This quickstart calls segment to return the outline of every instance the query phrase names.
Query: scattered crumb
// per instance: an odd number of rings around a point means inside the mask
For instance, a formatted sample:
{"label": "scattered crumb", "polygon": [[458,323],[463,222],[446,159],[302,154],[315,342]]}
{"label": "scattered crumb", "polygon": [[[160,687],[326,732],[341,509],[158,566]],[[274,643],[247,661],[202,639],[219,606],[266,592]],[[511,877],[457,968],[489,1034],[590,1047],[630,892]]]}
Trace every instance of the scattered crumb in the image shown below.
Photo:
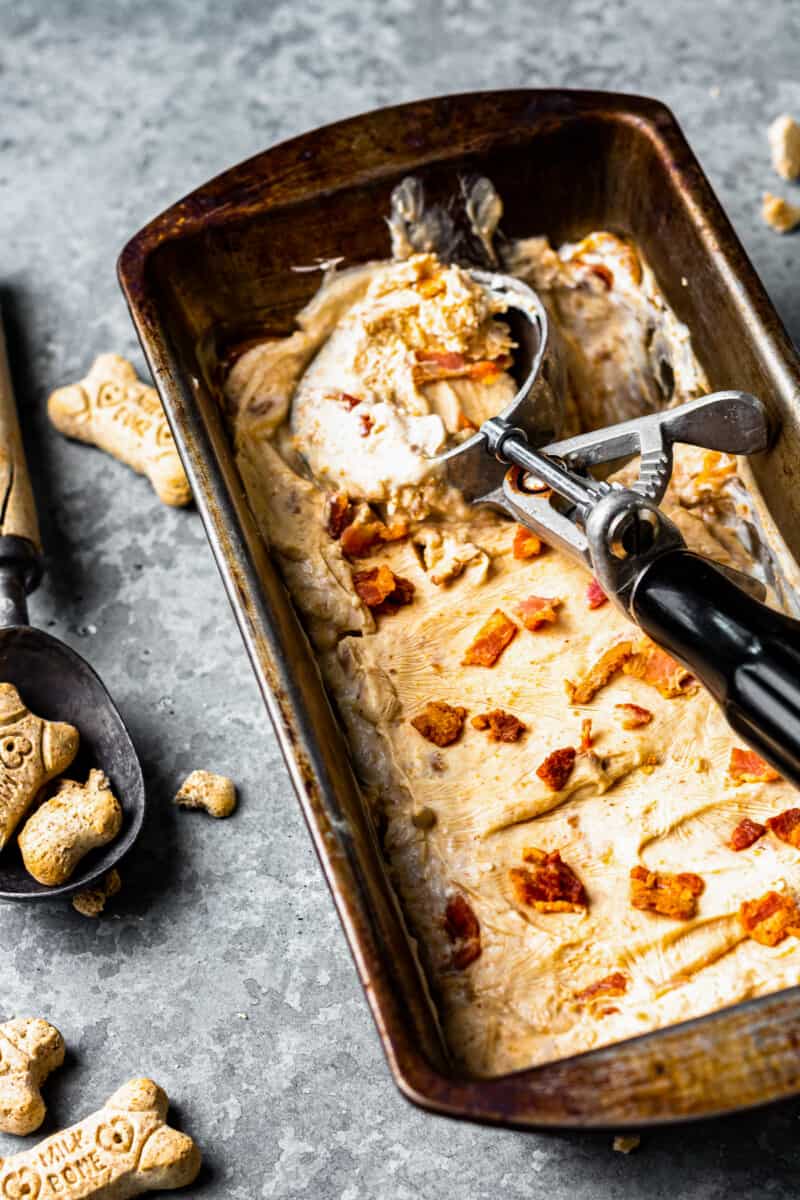
{"label": "scattered crumb", "polygon": [[222,818],[230,816],[236,808],[237,799],[235,786],[232,779],[203,770],[194,770],[184,781],[175,797],[175,803],[182,807],[205,810],[208,814],[216,818]]}
{"label": "scattered crumb", "polygon": [[249,1015],[245,1012],[237,1012],[236,1015],[239,1019],[245,1020],[249,1020]]}
{"label": "scattered crumb", "polygon": [[688,287],[688,279],[686,276],[682,276],[681,279],[681,286],[685,288],[686,287]]}
{"label": "scattered crumb", "polygon": [[640,1146],[641,1139],[639,1135],[616,1135],[613,1140],[613,1150],[625,1154],[629,1154]]}
{"label": "scattered crumb", "polygon": [[762,207],[762,217],[765,223],[777,232],[782,234],[790,232],[800,223],[800,207],[792,204],[782,198],[765,191],[763,198]]}
{"label": "scattered crumb", "polygon": [[785,179],[791,181],[797,179],[800,174],[800,126],[789,114],[781,114],[769,126],[768,135],[772,160],[775,171]]}
{"label": "scattered crumb", "polygon": [[709,89],[709,95],[715,99],[720,97],[721,90],[719,85],[712,85]]}
{"label": "scattered crumb", "polygon": [[87,888],[75,894],[72,899],[72,905],[77,912],[89,918],[97,918],[104,910],[107,899],[118,893],[121,887],[121,881],[117,869],[111,869],[103,878],[97,887]]}

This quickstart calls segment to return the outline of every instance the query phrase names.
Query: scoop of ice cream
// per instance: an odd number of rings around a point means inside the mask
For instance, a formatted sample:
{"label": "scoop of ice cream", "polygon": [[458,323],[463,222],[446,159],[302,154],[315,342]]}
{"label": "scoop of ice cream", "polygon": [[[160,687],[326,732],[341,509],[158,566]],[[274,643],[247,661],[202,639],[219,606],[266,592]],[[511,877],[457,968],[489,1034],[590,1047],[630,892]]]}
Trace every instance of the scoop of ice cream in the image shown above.
{"label": "scoop of ice cream", "polygon": [[345,314],[301,378],[292,401],[291,420],[293,444],[319,483],[368,501],[386,501],[405,487],[420,485],[432,469],[431,459],[508,404],[516,388],[507,372],[512,344],[507,326],[497,318],[504,305],[458,267],[441,265],[433,255],[420,253],[377,274],[363,297]]}

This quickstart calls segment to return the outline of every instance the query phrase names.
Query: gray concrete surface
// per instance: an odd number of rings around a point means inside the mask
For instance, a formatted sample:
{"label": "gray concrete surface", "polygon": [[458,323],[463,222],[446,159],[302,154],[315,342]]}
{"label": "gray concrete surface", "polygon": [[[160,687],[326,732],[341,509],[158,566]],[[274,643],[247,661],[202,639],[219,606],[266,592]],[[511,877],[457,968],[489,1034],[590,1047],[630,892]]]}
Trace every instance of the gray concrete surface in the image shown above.
{"label": "gray concrete surface", "polygon": [[[800,8],[794,3],[585,0],[571,4],[534,0],[360,3],[356,0],[219,4],[206,0],[143,0],[127,5],[82,0],[0,0],[0,284],[10,323],[15,374],[49,559],[47,580],[31,605],[36,620],[86,653],[107,681],[131,725],[146,770],[152,815],[111,916],[91,924],[66,907],[0,907],[0,1013],[45,1013],[62,1029],[70,1049],[68,1064],[47,1087],[50,1130],[91,1109],[131,1074],[150,1073],[168,1089],[180,1119],[204,1147],[207,1165],[191,1195],[249,1200],[259,1197],[524,1199],[530,1197],[794,1197],[800,1158],[796,1102],[722,1122],[648,1135],[635,1156],[613,1154],[609,1135],[545,1136],[478,1129],[425,1116],[395,1091],[195,512],[161,508],[146,482],[96,451],[63,441],[45,422],[45,399],[51,388],[81,375],[95,353],[112,348],[143,362],[114,276],[115,258],[124,241],[153,214],[218,171],[279,139],[360,110],[442,91],[510,85],[590,86],[655,94],[673,106],[794,336],[800,336],[800,237],[781,239],[760,225],[760,191],[774,186],[765,141],[766,122],[785,108],[800,114]],[[184,771],[200,765],[231,774],[241,786],[241,813],[226,825],[173,809],[170,799]],[[0,1154],[20,1144],[4,1136]]]}

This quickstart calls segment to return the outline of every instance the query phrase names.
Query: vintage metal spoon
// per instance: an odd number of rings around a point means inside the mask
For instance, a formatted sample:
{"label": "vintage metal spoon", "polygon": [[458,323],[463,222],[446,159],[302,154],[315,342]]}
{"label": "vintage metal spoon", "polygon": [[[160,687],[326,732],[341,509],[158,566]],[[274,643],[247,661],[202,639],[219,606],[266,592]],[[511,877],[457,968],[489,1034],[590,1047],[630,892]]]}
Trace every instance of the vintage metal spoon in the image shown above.
{"label": "vintage metal spoon", "polygon": [[31,711],[46,719],[69,722],[80,730],[80,751],[66,775],[84,781],[92,766],[104,770],[123,809],[123,827],[115,841],[84,859],[69,882],[57,887],[44,887],[26,873],[14,837],[0,855],[0,899],[40,899],[68,895],[92,884],[127,852],[141,829],[145,808],[145,792],[141,768],[128,731],[109,694],[95,672],[74,650],[28,623],[27,596],[38,585],[42,574],[42,555],[37,518],[20,433],[9,370],[2,324],[0,319],[0,682],[12,682]]}

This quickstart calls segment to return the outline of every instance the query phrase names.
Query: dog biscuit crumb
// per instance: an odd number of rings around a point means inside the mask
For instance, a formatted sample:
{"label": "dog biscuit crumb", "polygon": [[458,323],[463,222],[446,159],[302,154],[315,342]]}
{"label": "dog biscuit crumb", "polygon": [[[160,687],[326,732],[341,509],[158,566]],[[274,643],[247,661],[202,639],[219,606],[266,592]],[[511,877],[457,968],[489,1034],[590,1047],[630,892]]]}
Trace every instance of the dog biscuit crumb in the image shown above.
{"label": "dog biscuit crumb", "polygon": [[640,1146],[641,1139],[639,1135],[619,1135],[614,1137],[613,1144],[613,1150],[625,1154],[629,1154]]}
{"label": "dog biscuit crumb", "polygon": [[777,173],[787,180],[792,181],[800,177],[800,126],[789,114],[781,114],[769,126],[768,135],[773,166]]}
{"label": "dog biscuit crumb", "polygon": [[792,204],[782,198],[765,191],[763,198],[762,207],[762,217],[766,224],[779,233],[784,234],[792,231],[800,222],[800,207]]}
{"label": "dog biscuit crumb", "polygon": [[46,1020],[39,1018],[20,1018],[0,1024],[0,1131],[21,1136],[32,1133],[42,1124],[46,1110],[39,1088],[51,1072],[63,1064],[65,1050],[64,1041],[59,1031]]}
{"label": "dog biscuit crumb", "polygon": [[48,413],[53,424],[63,434],[96,446],[148,477],[160,500],[171,506],[184,506],[191,500],[191,491],[156,390],[139,380],[132,364],[120,355],[106,353],[97,357],[87,375],[77,383],[57,389],[48,398]]}
{"label": "dog biscuit crumb", "polygon": [[168,1098],[161,1088],[150,1079],[133,1079],[112,1095],[100,1109],[69,1128],[50,1136],[35,1146],[0,1161],[0,1196],[23,1200],[57,1196],[67,1200],[121,1200],[144,1192],[172,1189],[192,1184],[201,1166],[201,1154],[193,1139],[165,1124]]}
{"label": "dog biscuit crumb", "polygon": [[91,770],[86,785],[67,779],[61,781],[54,796],[48,800],[28,819],[18,839],[25,868],[38,882],[50,886],[62,885],[69,879],[81,859],[91,850],[106,844],[116,837],[122,825],[122,810],[103,771]]}
{"label": "dog biscuit crumb", "polygon": [[118,893],[121,888],[121,881],[118,871],[112,868],[103,878],[97,886],[85,888],[72,897],[72,905],[75,910],[82,915],[91,918],[98,918],[104,910],[107,900]]}
{"label": "dog biscuit crumb", "polygon": [[224,818],[230,816],[236,808],[237,801],[235,785],[229,778],[203,770],[194,770],[184,781],[175,797],[175,803],[185,808],[202,809],[215,818]]}
{"label": "dog biscuit crumb", "polygon": [[78,751],[79,735],[77,728],[65,723],[48,721],[33,714],[25,705],[16,688],[8,683],[0,683],[0,850],[4,847],[42,786],[69,767]]}

